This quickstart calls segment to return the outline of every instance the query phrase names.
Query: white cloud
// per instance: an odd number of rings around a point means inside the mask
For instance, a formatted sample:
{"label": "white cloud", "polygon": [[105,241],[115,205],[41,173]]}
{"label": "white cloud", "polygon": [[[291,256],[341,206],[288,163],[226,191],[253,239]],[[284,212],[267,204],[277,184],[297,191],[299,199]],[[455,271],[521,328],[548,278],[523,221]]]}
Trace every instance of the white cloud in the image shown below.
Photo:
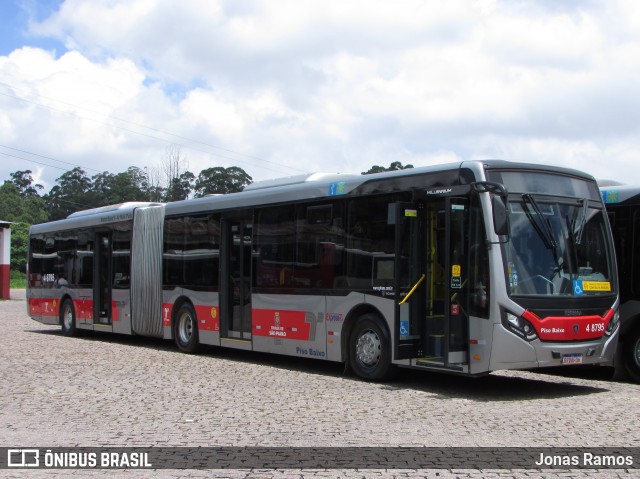
{"label": "white cloud", "polygon": [[[640,4],[633,0],[564,2],[487,0],[423,0],[322,2],[309,0],[255,1],[66,0],[58,12],[32,27],[32,33],[51,36],[63,42],[69,51],[61,55],[27,47],[0,58],[0,143],[102,170],[120,172],[128,166],[156,165],[170,142],[180,143],[194,173],[214,164],[241,166],[256,179],[294,174],[301,169],[358,172],[394,161],[416,165],[490,156],[583,168],[597,176],[640,182],[640,171],[630,167],[640,151]],[[49,185],[63,170],[42,171]],[[4,177],[17,168],[1,166]]]}

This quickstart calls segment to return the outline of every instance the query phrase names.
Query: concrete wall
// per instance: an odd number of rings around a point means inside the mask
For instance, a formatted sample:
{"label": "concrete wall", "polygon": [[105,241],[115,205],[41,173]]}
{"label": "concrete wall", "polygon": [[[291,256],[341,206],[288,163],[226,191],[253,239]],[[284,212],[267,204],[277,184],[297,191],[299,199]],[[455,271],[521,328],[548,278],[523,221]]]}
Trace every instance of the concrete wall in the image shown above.
{"label": "concrete wall", "polygon": [[0,223],[0,299],[10,299],[10,257],[11,231],[8,223]]}

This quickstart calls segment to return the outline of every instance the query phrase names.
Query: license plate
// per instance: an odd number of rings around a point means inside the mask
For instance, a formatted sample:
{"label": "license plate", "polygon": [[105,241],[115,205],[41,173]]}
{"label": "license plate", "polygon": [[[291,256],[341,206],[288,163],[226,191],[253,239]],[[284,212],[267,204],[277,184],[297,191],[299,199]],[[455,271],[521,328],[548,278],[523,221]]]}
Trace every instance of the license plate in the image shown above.
{"label": "license plate", "polygon": [[562,355],[562,364],[582,364],[583,362],[583,355],[579,353],[575,353],[577,354],[566,354]]}

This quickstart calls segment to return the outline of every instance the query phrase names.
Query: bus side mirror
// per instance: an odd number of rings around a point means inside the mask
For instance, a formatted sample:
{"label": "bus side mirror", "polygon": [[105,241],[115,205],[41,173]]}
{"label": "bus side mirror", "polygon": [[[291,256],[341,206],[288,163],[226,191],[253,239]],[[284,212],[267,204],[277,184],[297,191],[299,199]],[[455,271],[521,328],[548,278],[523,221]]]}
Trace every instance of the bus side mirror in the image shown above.
{"label": "bus side mirror", "polygon": [[508,193],[504,185],[499,183],[486,181],[471,183],[472,190],[478,193],[482,193],[489,192],[491,195],[494,231],[497,236],[508,236],[510,233],[509,216],[507,206]]}
{"label": "bus side mirror", "polygon": [[503,196],[493,195],[492,199],[493,221],[495,233],[500,236],[505,236],[509,235],[509,218],[505,199]]}

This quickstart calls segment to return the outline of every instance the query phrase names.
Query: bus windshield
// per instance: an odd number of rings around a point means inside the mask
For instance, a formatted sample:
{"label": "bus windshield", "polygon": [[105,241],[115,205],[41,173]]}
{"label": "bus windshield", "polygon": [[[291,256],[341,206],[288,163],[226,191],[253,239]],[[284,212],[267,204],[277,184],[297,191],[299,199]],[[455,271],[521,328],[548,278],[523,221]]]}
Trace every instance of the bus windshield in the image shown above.
{"label": "bus windshield", "polygon": [[508,202],[511,226],[511,238],[505,246],[507,263],[507,281],[510,295],[519,296],[535,295],[556,296],[577,296],[610,294],[614,291],[612,259],[607,233],[607,225],[603,209],[590,206],[587,199],[570,203],[524,194]]}

